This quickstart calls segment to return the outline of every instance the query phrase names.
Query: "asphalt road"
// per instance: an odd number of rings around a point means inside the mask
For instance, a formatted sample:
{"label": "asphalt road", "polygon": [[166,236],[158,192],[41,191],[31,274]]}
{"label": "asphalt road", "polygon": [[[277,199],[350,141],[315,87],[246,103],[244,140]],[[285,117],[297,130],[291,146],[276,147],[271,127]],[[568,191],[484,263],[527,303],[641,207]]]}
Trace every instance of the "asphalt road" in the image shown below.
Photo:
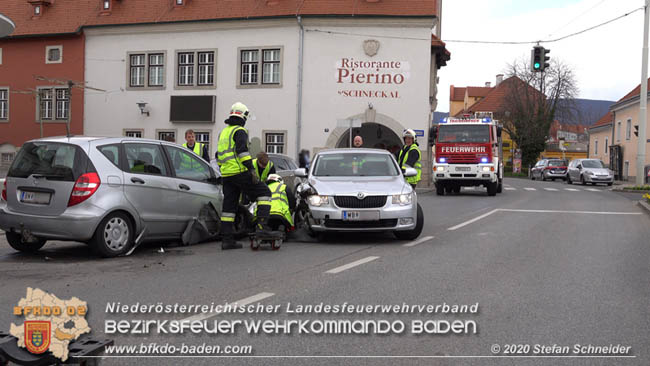
{"label": "asphalt road", "polygon": [[[335,235],[319,243],[300,233],[279,251],[251,251],[247,249],[222,252],[218,242],[185,247],[168,244],[142,246],[130,257],[101,260],[93,257],[85,245],[77,243],[50,243],[37,255],[17,254],[0,238],[0,310],[0,327],[7,331],[11,322],[23,323],[10,312],[29,287],[38,287],[63,299],[76,296],[89,303],[88,320],[95,336],[102,336],[105,320],[164,319],[184,319],[193,314],[134,315],[106,314],[106,303],[222,304],[234,302],[282,306],[278,314],[216,314],[208,320],[326,320],[349,319],[402,321],[407,326],[403,334],[380,335],[248,334],[242,330],[233,335],[112,335],[117,345],[145,343],[251,345],[253,358],[109,358],[102,360],[103,365],[142,364],[330,365],[334,364],[357,365],[650,365],[650,312],[649,259],[650,217],[634,204],[640,195],[611,192],[607,186],[594,187],[508,178],[503,194],[488,198],[484,189],[464,190],[458,195],[440,197],[432,193],[420,193],[418,198],[425,212],[425,228],[418,241],[398,241],[388,234]],[[286,304],[299,305],[331,304],[396,305],[479,304],[477,314],[428,314],[424,313],[355,315],[286,314]],[[535,345],[560,345],[631,346],[627,358],[541,358],[531,352]],[[468,334],[409,334],[413,320],[475,321],[477,332]],[[505,358],[504,350],[512,344],[532,347],[523,358]],[[493,357],[495,344],[499,346],[498,358]]]}

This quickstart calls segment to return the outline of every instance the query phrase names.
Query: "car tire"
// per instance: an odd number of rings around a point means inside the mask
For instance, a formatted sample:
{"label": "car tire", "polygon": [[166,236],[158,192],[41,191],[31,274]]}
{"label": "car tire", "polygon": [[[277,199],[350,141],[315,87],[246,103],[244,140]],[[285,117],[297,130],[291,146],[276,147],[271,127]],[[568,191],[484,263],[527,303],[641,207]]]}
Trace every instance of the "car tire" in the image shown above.
{"label": "car tire", "polygon": [[567,173],[567,176],[565,180],[567,184],[572,185],[573,183],[569,175]]}
{"label": "car tire", "polygon": [[613,184],[614,183],[611,182],[607,183],[608,186],[612,186]]}
{"label": "car tire", "polygon": [[503,182],[501,178],[499,181],[498,179],[498,183],[496,192],[498,193],[502,193],[503,191]]}
{"label": "car tire", "polygon": [[461,187],[459,186],[455,186],[453,189],[453,193],[455,194],[459,194],[461,190]]}
{"label": "car tire", "polygon": [[397,239],[404,240],[414,240],[419,237],[423,229],[424,222],[423,211],[420,205],[417,203],[417,212],[416,225],[414,229],[406,231],[395,231],[394,234]]}
{"label": "car tire", "polygon": [[550,179],[554,182],[556,178],[552,178]]}
{"label": "car tire", "polygon": [[548,180],[547,179],[543,172],[541,172],[540,175],[540,180],[544,181]]}
{"label": "car tire", "polygon": [[440,196],[444,196],[445,192],[445,188],[442,184],[438,183],[435,184],[436,188],[436,194]]}
{"label": "car tire", "polygon": [[488,196],[495,196],[497,193],[498,186],[498,182],[494,182],[492,183],[488,183],[487,186],[487,192]]}
{"label": "car tire", "polygon": [[582,185],[586,185],[587,184],[585,180],[583,175],[580,176],[581,183]]}
{"label": "car tire", "polygon": [[34,253],[41,249],[46,243],[46,240],[38,238],[36,242],[27,242],[23,241],[21,234],[14,232],[6,232],[5,234],[8,244],[14,249],[21,252],[30,253]]}
{"label": "car tire", "polygon": [[535,180],[535,173],[534,171],[530,173],[531,180]]}
{"label": "car tire", "polygon": [[89,243],[94,252],[100,256],[105,258],[118,256],[127,252],[132,246],[135,235],[134,226],[131,222],[130,218],[125,214],[121,212],[113,212],[106,216],[100,223],[96,229],[94,234]]}

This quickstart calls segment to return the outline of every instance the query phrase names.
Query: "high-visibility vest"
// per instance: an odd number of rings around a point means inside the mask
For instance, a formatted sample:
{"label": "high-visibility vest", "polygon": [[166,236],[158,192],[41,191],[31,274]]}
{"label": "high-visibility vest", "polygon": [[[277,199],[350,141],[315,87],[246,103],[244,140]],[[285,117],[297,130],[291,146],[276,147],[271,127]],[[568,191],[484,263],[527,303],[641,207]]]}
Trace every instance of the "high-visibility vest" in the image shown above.
{"label": "high-visibility vest", "polygon": [[[189,149],[189,148],[185,142],[182,146],[192,151],[197,155],[202,158],[203,149],[203,145],[201,143],[195,142],[193,149]],[[185,169],[191,169],[192,167],[192,161],[190,157],[182,153],[181,158],[181,167]]]}
{"label": "high-visibility vest", "polygon": [[[406,181],[410,184],[417,184],[421,179],[421,153],[418,146],[413,142],[408,150],[404,151],[404,149],[400,150],[399,156],[398,160],[402,169],[413,168],[417,170],[417,175],[412,177],[406,177]],[[406,162],[408,154],[413,150],[417,151],[418,155],[418,159],[413,167],[407,165]]]}
{"label": "high-visibility vest", "polygon": [[[263,170],[259,178],[263,183],[267,180],[270,170],[273,166],[273,161],[269,160],[266,166]],[[257,159],[253,159],[253,165],[256,173],[260,172],[259,171],[258,166],[258,159],[256,158]]]}
{"label": "high-visibility vest", "polygon": [[238,125],[229,125],[220,132],[217,148],[217,162],[220,168],[221,174],[224,177],[233,176],[247,171],[247,167],[243,165],[243,162],[252,159],[249,152],[245,152],[238,155],[235,150],[234,134],[241,129],[247,133],[249,132],[243,127]]}
{"label": "high-visibility vest", "polygon": [[[268,185],[269,189],[271,192],[271,204],[270,215],[277,215],[281,216],[286,219],[288,223],[292,226],[294,225],[288,201],[288,197],[286,193],[286,185],[278,182],[274,182]],[[257,216],[257,207],[255,213]]]}

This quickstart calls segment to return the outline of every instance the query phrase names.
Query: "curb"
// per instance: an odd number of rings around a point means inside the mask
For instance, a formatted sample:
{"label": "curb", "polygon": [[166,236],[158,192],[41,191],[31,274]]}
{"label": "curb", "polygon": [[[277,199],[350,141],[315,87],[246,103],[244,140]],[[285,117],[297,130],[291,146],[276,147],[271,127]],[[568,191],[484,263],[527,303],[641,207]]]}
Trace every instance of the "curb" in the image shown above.
{"label": "curb", "polygon": [[629,193],[650,193],[650,191],[648,190],[635,190],[618,188],[614,188],[610,191]]}
{"label": "curb", "polygon": [[650,214],[650,204],[641,200],[637,202],[645,211],[649,216]]}

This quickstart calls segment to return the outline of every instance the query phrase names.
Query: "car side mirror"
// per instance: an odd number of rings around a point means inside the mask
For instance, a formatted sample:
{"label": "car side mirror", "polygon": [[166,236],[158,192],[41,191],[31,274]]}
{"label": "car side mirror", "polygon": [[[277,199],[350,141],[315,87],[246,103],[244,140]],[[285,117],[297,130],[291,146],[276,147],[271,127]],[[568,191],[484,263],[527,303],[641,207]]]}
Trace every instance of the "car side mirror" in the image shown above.
{"label": "car side mirror", "polygon": [[295,176],[302,178],[306,178],[308,175],[307,170],[304,168],[299,168],[295,170],[294,171]]}
{"label": "car side mirror", "polygon": [[582,170],[582,166],[581,165],[577,165],[577,169]]}
{"label": "car side mirror", "polygon": [[417,176],[417,170],[413,168],[406,168],[405,173],[404,171],[404,176],[407,177],[412,177]]}

